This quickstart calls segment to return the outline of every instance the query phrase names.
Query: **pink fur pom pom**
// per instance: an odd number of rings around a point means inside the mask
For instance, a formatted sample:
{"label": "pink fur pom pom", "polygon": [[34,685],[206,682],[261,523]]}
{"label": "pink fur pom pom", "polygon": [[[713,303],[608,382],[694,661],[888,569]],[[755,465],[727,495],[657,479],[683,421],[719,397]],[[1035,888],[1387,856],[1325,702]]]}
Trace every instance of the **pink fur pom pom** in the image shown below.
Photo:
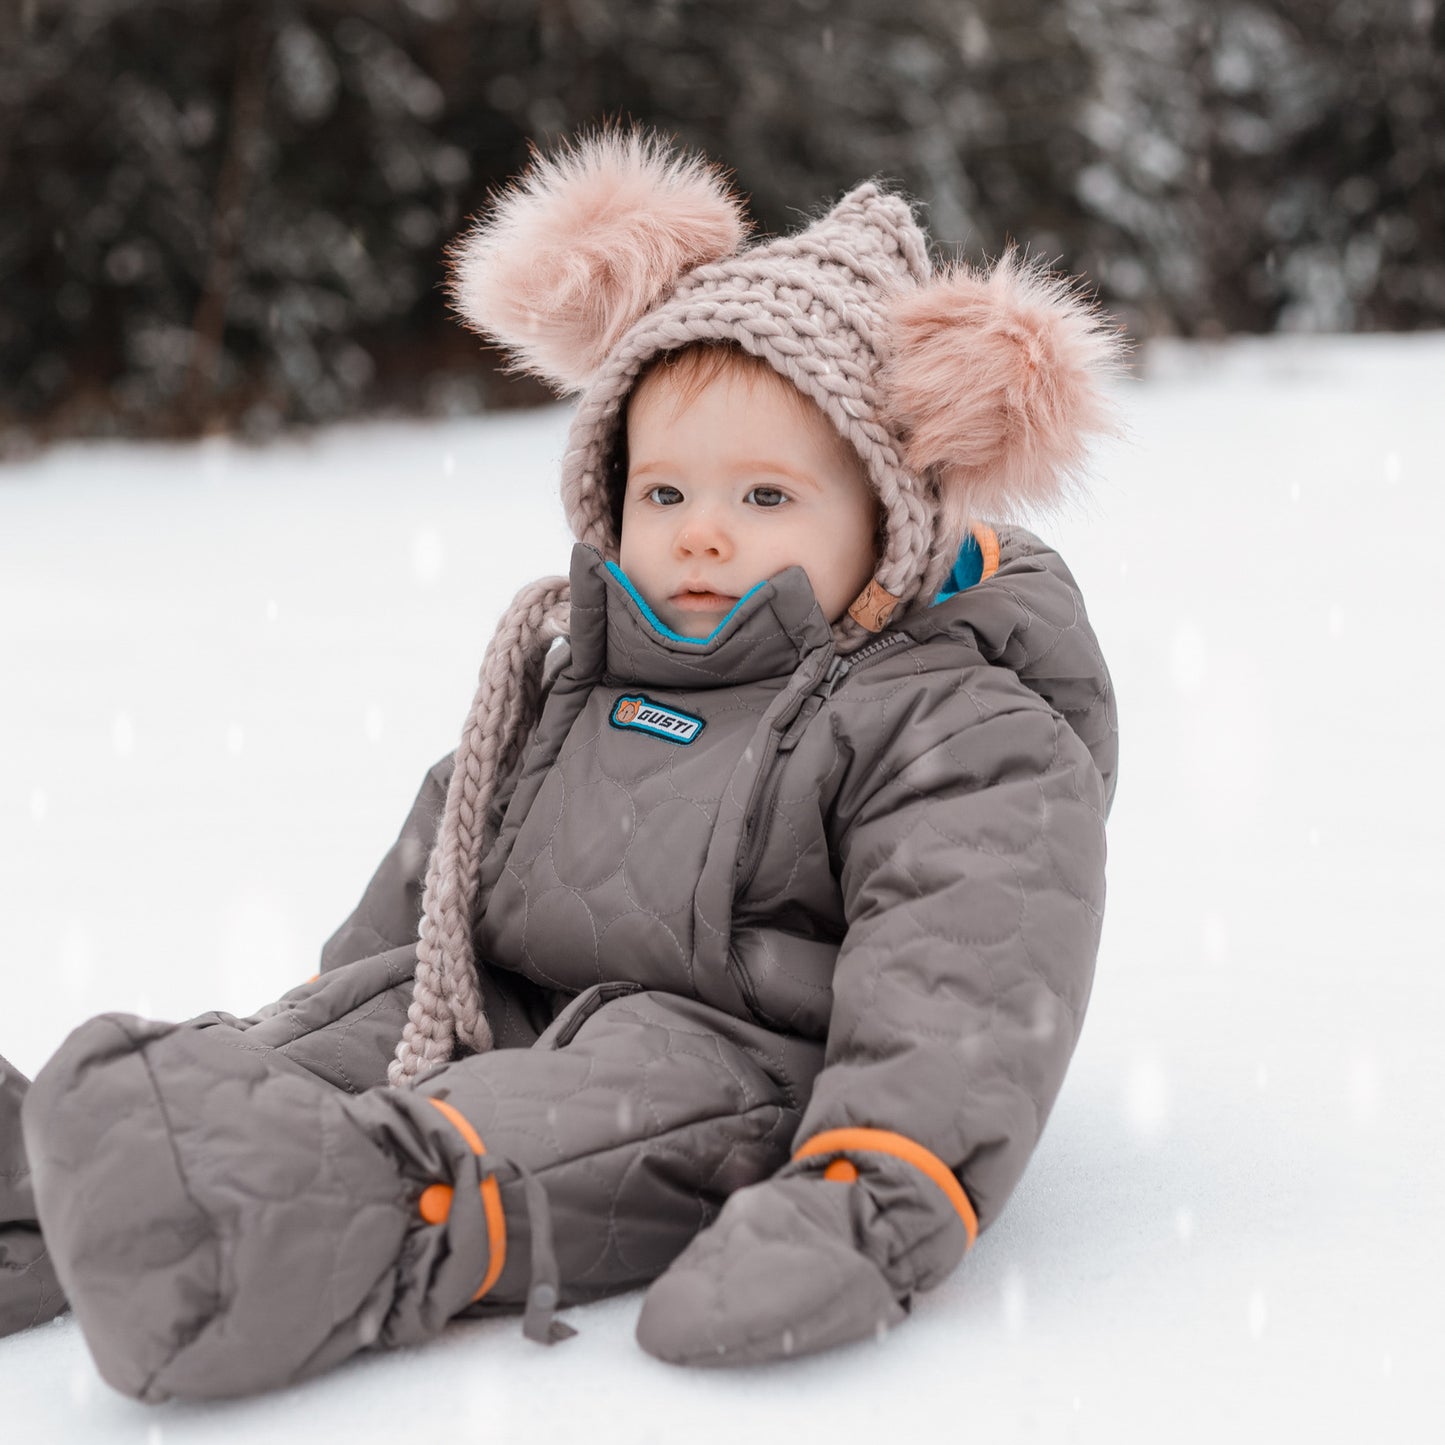
{"label": "pink fur pom pom", "polygon": [[734,253],[748,232],[741,203],[718,168],[697,157],[679,154],[657,135],[635,128],[595,131],[550,158],[534,154],[533,164],[449,250],[451,302],[469,325],[512,351],[514,369],[533,372],[563,391],[583,389],[625,331],[689,269]]}
{"label": "pink fur pom pom", "polygon": [[1069,281],[1019,257],[1011,248],[986,275],[962,265],[897,298],[891,309],[893,353],[884,378],[890,420],[903,441],[905,462],[916,474],[936,469],[946,515],[955,520],[1021,520],[1022,512],[1056,507],[1081,480],[1088,436],[1118,434],[1115,412],[1099,383],[1121,372],[1125,346],[1122,335]]}

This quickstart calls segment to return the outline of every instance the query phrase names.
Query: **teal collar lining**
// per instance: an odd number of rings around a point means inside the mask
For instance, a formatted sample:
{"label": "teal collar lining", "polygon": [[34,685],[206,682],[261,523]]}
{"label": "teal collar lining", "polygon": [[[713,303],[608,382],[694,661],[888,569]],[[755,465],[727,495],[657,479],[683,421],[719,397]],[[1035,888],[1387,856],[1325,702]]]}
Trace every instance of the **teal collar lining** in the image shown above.
{"label": "teal collar lining", "polygon": [[[736,614],[766,582],[759,582],[737,601],[714,630],[704,638],[687,637],[670,629],[659,619],[620,566],[609,560],[605,564],[609,572],[629,594],[650,626],[661,636],[669,641],[699,645],[711,643],[726,627]],[[982,550],[971,535],[963,542],[953,568],[932,605],[938,605],[981,581],[984,563]]]}
{"label": "teal collar lining", "polygon": [[936,596],[932,605],[937,605],[978,583],[982,577],[984,562],[982,550],[971,534],[964,540],[953,568],[942,589]]}
{"label": "teal collar lining", "polygon": [[650,626],[667,640],[698,645],[704,645],[711,642],[719,635],[738,612],[766,582],[759,582],[737,601],[714,630],[704,638],[689,637],[676,633],[665,625],[656,615],[621,568],[609,559],[605,565],[614,578],[623,586],[637,605]]}

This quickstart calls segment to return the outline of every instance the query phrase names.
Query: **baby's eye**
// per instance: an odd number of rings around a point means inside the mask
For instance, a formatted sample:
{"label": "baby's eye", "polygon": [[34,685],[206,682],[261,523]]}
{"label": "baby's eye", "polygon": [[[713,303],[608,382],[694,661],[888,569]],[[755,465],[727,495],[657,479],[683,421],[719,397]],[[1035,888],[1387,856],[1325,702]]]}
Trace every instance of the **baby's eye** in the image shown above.
{"label": "baby's eye", "polygon": [[760,507],[769,509],[779,507],[788,501],[787,494],[775,487],[769,486],[755,486],[747,494],[744,501],[750,501]]}
{"label": "baby's eye", "polygon": [[643,495],[643,499],[661,506],[669,506],[674,505],[682,500],[682,494],[677,488],[666,485],[659,485],[648,489]]}

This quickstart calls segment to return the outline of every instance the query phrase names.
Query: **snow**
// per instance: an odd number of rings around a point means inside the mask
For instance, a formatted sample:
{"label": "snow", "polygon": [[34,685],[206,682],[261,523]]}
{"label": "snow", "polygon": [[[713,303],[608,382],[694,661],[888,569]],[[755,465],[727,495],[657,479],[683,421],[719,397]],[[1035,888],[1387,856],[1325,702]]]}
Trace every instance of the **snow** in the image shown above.
{"label": "snow", "polygon": [[[1150,345],[1140,379],[1120,387],[1133,438],[1100,455],[1094,506],[1038,529],[1056,541],[1081,583],[1119,688],[1123,757],[1110,835],[1109,905],[1094,997],[1081,1045],[1042,1143],[1009,1208],[957,1273],[879,1343],[727,1375],[679,1371],[650,1360],[632,1341],[638,1295],[568,1312],[580,1335],[550,1351],[524,1341],[516,1320],[460,1323],[423,1349],[366,1358],[286,1393],[212,1407],[135,1405],[101,1382],[69,1318],[0,1342],[4,1438],[116,1441],[535,1439],[587,1434],[589,1442],[953,1438],[1098,1442],[1417,1438],[1439,1405],[1428,1384],[1442,1348],[1442,954],[1441,588],[1438,557],[1412,547],[1443,532],[1445,335]],[[246,1013],[304,976],[394,836],[426,769],[456,743],[490,626],[517,587],[566,566],[568,540],[554,492],[565,410],[436,424],[357,424],[254,452],[220,439],[193,446],[66,445],[0,471],[0,933],[6,947],[0,1053],[31,1074],[75,1023],[104,1008],[182,1017],[216,1006]]]}

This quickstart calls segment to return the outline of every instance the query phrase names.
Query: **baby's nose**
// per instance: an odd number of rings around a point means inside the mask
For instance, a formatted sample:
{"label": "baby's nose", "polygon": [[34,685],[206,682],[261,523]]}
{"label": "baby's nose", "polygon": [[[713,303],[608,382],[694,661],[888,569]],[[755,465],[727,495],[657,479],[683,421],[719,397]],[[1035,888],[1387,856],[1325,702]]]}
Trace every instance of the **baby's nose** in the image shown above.
{"label": "baby's nose", "polygon": [[690,555],[723,555],[729,550],[730,544],[726,530],[715,517],[705,514],[692,517],[678,529],[677,542],[679,550]]}

